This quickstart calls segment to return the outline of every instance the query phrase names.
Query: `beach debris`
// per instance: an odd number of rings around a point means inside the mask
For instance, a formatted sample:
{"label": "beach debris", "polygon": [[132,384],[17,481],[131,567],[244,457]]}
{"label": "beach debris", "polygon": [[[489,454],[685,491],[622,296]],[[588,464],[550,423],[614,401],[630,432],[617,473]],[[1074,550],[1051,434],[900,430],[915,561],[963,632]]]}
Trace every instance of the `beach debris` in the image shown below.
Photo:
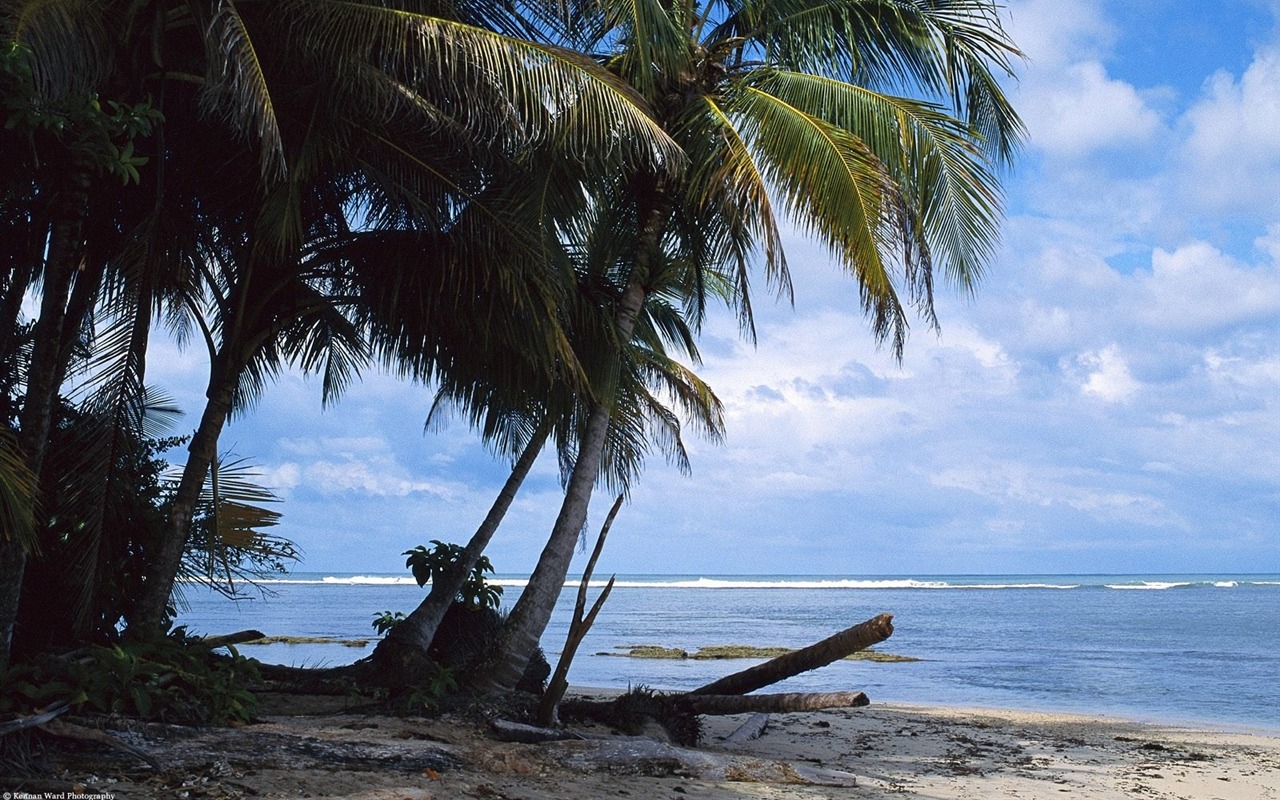
{"label": "beach debris", "polygon": [[612,576],[584,618],[588,586],[610,529],[626,496],[619,494],[605,519],[593,550],[580,581],[574,611],[563,650],[553,675],[541,698],[537,714],[538,725],[551,726],[558,722],[558,707],[568,687],[567,676],[569,668],[578,648],[612,590],[617,575]]}
{"label": "beach debris", "polygon": [[0,723],[0,736],[2,736],[32,727],[42,726],[69,710],[71,703],[67,700],[62,700],[50,704],[30,715],[18,718]]}
{"label": "beach debris", "polygon": [[489,722],[489,728],[493,736],[500,741],[530,744],[571,739],[583,738],[562,729],[524,724],[499,718],[495,718]]}
{"label": "beach debris", "polygon": [[757,739],[765,732],[769,722],[769,715],[764,713],[755,713],[724,739],[725,744],[738,744]]}
{"label": "beach debris", "polygon": [[427,769],[442,772],[457,769],[462,763],[454,748],[446,744],[417,740],[373,740],[361,737],[359,731],[328,729],[321,735],[294,732],[266,724],[240,728],[198,728],[160,723],[130,724],[128,730],[115,731],[116,735],[139,748],[145,747],[170,769],[205,770],[212,764],[224,762],[233,768],[330,769],[381,769],[419,773]]}
{"label": "beach debris", "polygon": [[[616,645],[613,649],[620,652],[602,651],[594,654],[598,656],[646,659],[703,660],[769,659],[794,652],[794,648],[735,644],[723,645],[708,645],[691,652],[684,648],[647,644],[637,645]],[[867,648],[850,653],[843,659],[883,663],[902,663],[919,662],[919,658]]]}
{"label": "beach debris", "polygon": [[53,719],[39,726],[41,730],[52,735],[84,742],[103,745],[133,755],[146,763],[155,770],[161,770],[161,764],[156,758],[146,751],[121,740],[102,730],[91,728],[60,719]]}
{"label": "beach debris", "polygon": [[679,697],[696,713],[707,715],[729,715],[745,713],[786,713],[810,711],[832,708],[851,708],[869,705],[870,701],[864,692],[845,691],[828,693],[784,693],[753,695],[727,695],[687,694]]}
{"label": "beach debris", "polygon": [[858,785],[856,776],[847,772],[782,761],[696,750],[641,738],[552,742],[547,744],[543,752],[560,766],[579,772],[607,771],[612,773],[656,777],[678,775],[702,780],[794,784],[847,788]]}
{"label": "beach debris", "polygon": [[631,735],[655,735],[655,727],[660,727],[668,740],[683,745],[694,746],[701,740],[701,727],[698,715],[690,708],[685,695],[655,692],[644,686],[638,686],[610,700],[602,702],[581,698],[565,700],[562,709],[565,720],[597,722]]}
{"label": "beach debris", "polygon": [[250,629],[229,634],[203,637],[202,643],[213,648],[246,643],[266,638],[264,633],[257,630]]}
{"label": "beach debris", "polygon": [[745,694],[794,676],[826,665],[843,658],[849,654],[882,642],[893,633],[892,614],[882,614],[844,630],[805,648],[790,652],[766,662],[727,676],[691,691],[689,695],[732,695]]}

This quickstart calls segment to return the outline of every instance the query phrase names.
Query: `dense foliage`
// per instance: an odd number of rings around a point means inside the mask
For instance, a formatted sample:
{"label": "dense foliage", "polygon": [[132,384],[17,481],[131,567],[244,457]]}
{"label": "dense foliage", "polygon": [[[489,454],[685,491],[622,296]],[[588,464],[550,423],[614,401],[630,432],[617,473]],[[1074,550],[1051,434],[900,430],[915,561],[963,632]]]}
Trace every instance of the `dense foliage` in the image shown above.
{"label": "dense foliage", "polygon": [[[971,291],[994,247],[1000,210],[998,171],[1012,160],[1022,128],[999,85],[1017,55],[990,0],[592,0],[567,4],[358,0],[297,0],[238,4],[208,0],[0,1],[0,427],[0,663],[92,645],[104,669],[161,688],[160,668],[119,642],[122,627],[138,642],[154,642],[170,623],[179,577],[206,580],[234,595],[241,580],[297,557],[289,542],[269,532],[281,513],[217,444],[223,428],[291,367],[318,375],[328,403],[373,363],[437,389],[437,409],[456,408],[515,469],[467,546],[436,544],[405,553],[417,582],[434,587],[418,612],[377,619],[394,670],[407,650],[439,655],[437,629],[468,619],[484,646],[443,662],[488,674],[491,687],[512,688],[529,662],[561,589],[598,482],[625,493],[655,451],[687,469],[686,427],[719,439],[724,422],[720,400],[696,374],[698,330],[711,304],[726,303],[751,336],[754,273],[784,297],[790,289],[781,219],[821,241],[857,284],[873,335],[902,352],[911,308],[933,326],[934,270]],[[566,499],[530,582],[504,621],[483,553],[538,454],[549,443],[559,456]],[[180,477],[168,487],[158,477],[172,440],[154,426],[166,407],[146,386],[146,355],[157,324],[185,345],[204,345],[209,373]],[[137,698],[113,696],[94,706],[151,714]]]}
{"label": "dense foliage", "polygon": [[261,679],[255,664],[232,650],[231,655],[219,655],[177,630],[170,635],[82,648],[60,656],[46,655],[9,667],[0,678],[0,714],[26,714],[64,702],[70,705],[71,712],[129,716],[181,724],[213,724],[248,723],[257,704],[250,688]]}

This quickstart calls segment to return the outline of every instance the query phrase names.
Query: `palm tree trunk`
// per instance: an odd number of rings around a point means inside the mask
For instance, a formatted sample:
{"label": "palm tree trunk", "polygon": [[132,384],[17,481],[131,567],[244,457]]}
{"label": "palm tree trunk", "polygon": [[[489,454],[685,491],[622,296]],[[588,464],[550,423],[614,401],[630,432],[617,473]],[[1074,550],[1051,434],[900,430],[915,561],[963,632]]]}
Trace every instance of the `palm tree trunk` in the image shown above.
{"label": "palm tree trunk", "polygon": [[[586,522],[589,503],[604,453],[612,410],[607,403],[598,399],[593,401],[563,502],[549,539],[525,588],[509,615],[502,631],[498,658],[482,684],[482,688],[492,691],[510,691],[518,682],[548,623],[563,587],[579,536]],[[646,289],[640,283],[631,283],[623,294],[617,314],[619,342],[629,341],[646,298]]]}
{"label": "palm tree trunk", "polygon": [[[33,474],[39,478],[47,448],[54,406],[60,384],[66,373],[66,365],[57,363],[67,319],[67,299],[76,269],[84,253],[83,223],[88,211],[89,174],[86,170],[73,168],[50,230],[48,256],[45,267],[40,316],[35,326],[32,356],[28,369],[26,392],[20,422],[19,442]],[[7,664],[14,633],[26,564],[26,552],[14,537],[6,536],[0,539],[0,615],[0,665]]]}
{"label": "palm tree trunk", "polygon": [[395,626],[377,647],[372,656],[373,666],[382,676],[401,679],[425,658],[441,622],[467,577],[473,569],[500,525],[548,438],[550,426],[544,424],[534,435],[522,453],[487,515],[471,538],[453,569],[438,581],[433,583],[429,594],[411,614]]}
{"label": "palm tree trunk", "polygon": [[732,695],[745,694],[794,676],[826,665],[885,640],[893,634],[892,615],[882,614],[830,636],[817,643],[772,659],[693,690],[688,695]]}
{"label": "palm tree trunk", "polygon": [[7,666],[10,648],[19,606],[22,583],[26,565],[26,551],[15,537],[7,535],[0,539],[0,577],[0,670]]}
{"label": "palm tree trunk", "polygon": [[236,383],[232,376],[236,371],[223,367],[210,382],[206,406],[199,425],[188,448],[189,456],[171,506],[167,525],[153,555],[148,556],[142,596],[127,621],[130,630],[161,629],[165,623],[166,612],[189,536],[195,511],[204,482],[217,451],[217,441],[229,415]]}

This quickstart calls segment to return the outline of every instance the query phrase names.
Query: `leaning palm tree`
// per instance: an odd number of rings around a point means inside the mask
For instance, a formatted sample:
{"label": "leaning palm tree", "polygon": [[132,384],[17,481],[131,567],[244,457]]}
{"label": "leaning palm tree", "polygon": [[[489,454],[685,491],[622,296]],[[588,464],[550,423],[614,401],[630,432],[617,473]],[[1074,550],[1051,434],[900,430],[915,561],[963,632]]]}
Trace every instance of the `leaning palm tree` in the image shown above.
{"label": "leaning palm tree", "polygon": [[[448,609],[498,529],[548,438],[555,442],[566,479],[593,396],[602,392],[616,396],[615,415],[601,465],[604,480],[624,494],[641,470],[646,454],[657,448],[686,472],[690,466],[682,436],[686,422],[715,441],[723,432],[721,403],[711,390],[693,371],[667,353],[673,344],[684,357],[696,363],[699,357],[693,336],[679,308],[654,295],[634,333],[635,342],[624,361],[599,357],[613,349],[612,334],[604,307],[599,305],[599,276],[580,268],[577,300],[559,306],[575,360],[585,370],[586,385],[569,380],[535,381],[526,373],[521,381],[507,382],[505,373],[480,376],[453,373],[442,376],[432,414],[444,407],[456,408],[497,452],[514,457],[513,469],[486,515],[450,569],[433,578],[429,594],[412,613],[393,628],[374,653],[372,662],[380,679],[410,680],[425,659]],[[475,353],[469,361],[482,364],[494,357],[519,363],[519,347],[512,343],[500,343],[497,354]]]}
{"label": "leaning palm tree", "polygon": [[[801,230],[822,241],[857,282],[874,335],[902,354],[911,306],[932,326],[934,265],[963,290],[972,290],[995,246],[1000,205],[996,169],[1011,162],[1022,130],[997,81],[1017,55],[990,0],[638,0],[585,0],[569,6],[554,34],[587,51],[647,99],[661,127],[683,148],[688,165],[676,176],[641,169],[622,174],[600,202],[618,210],[615,250],[630,254],[610,293],[618,342],[627,343],[660,274],[679,264],[694,314],[703,309],[702,279],[711,266],[737,276],[735,297],[744,327],[750,330],[749,268],[759,262],[774,286],[784,291],[789,283],[777,216],[786,215]],[[503,656],[491,679],[494,689],[513,686],[550,618],[583,525],[614,411],[608,396],[597,398],[586,421],[561,511],[533,575],[504,628]]]}
{"label": "leaning palm tree", "polygon": [[[65,373],[65,344],[84,319],[69,319],[73,281],[88,301],[105,268],[123,253],[148,254],[185,271],[172,294],[132,292],[134,313],[148,314],[168,296],[170,311],[180,315],[184,298],[199,293],[200,273],[187,268],[250,228],[263,263],[298,264],[317,222],[304,207],[320,186],[353,198],[344,213],[379,213],[381,204],[369,195],[393,198],[392,207],[409,207],[409,224],[444,227],[491,177],[485,164],[538,142],[556,143],[564,157],[596,165],[672,161],[678,154],[620,82],[571,53],[521,37],[531,26],[502,7],[485,3],[455,5],[444,14],[436,3],[315,0],[241,5],[213,0],[161,0],[99,3],[2,0],[0,18],[4,39],[33,53],[32,88],[44,107],[101,93],[136,107],[153,96],[164,120],[146,146],[152,163],[106,164],[141,172],[152,201],[142,217],[108,218],[105,228],[128,233],[129,245],[119,250],[86,234],[89,204],[103,161],[133,152],[131,140],[89,135],[91,158],[65,159],[65,172],[35,186],[37,197],[53,197],[48,213],[27,217],[47,230],[29,239],[51,243],[29,279],[43,278],[43,308],[37,323],[21,435],[34,462],[46,435],[53,394]],[[171,156],[209,135],[224,140],[203,166]],[[139,619],[154,625],[165,602],[154,600],[172,581],[159,569]],[[179,240],[192,246],[177,254],[167,245],[174,228],[170,207],[192,212]],[[244,206],[227,196],[236,187],[250,198]],[[2,578],[6,585],[21,579],[21,564]],[[234,362],[249,364],[253,354],[232,353]],[[495,219],[490,231],[502,231],[505,220]],[[87,260],[92,269],[77,271],[72,267]]]}

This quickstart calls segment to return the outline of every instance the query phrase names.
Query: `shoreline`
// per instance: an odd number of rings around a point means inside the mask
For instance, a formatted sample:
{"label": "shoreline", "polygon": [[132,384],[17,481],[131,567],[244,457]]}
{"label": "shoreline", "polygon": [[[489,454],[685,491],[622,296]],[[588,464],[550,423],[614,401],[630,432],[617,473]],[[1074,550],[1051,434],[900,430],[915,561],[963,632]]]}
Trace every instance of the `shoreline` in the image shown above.
{"label": "shoreline", "polygon": [[[433,800],[474,797],[514,800],[599,800],[604,797],[787,800],[902,797],[929,800],[1072,797],[1088,800],[1131,800],[1136,796],[1185,800],[1280,800],[1280,731],[1263,734],[1143,722],[1104,716],[1021,710],[875,703],[866,707],[770,715],[760,737],[739,741],[728,738],[752,715],[703,716],[703,740],[697,749],[675,747],[656,736],[630,737],[597,725],[572,725],[576,739],[528,745],[496,740],[476,717],[394,717],[369,713],[346,698],[274,694],[261,710],[259,722],[241,728],[127,731],[116,734],[155,756],[163,769],[149,771],[117,753],[64,752],[52,765],[75,791],[105,792],[114,799],[175,797],[175,788],[209,800],[313,797],[334,800]],[[577,686],[572,695],[606,700],[620,691]],[[10,792],[25,788],[0,779],[0,788]]]}
{"label": "shoreline", "polygon": [[1091,711],[1045,708],[1026,706],[984,706],[967,704],[921,703],[902,701],[889,701],[877,703],[873,698],[872,705],[909,711],[915,710],[923,712],[946,711],[979,715],[1013,715],[1040,716],[1065,720],[1077,719],[1082,722],[1116,723],[1156,728],[1179,729],[1209,733],[1238,734],[1280,739],[1280,721],[1274,727],[1252,723],[1167,716],[1123,711]]}

